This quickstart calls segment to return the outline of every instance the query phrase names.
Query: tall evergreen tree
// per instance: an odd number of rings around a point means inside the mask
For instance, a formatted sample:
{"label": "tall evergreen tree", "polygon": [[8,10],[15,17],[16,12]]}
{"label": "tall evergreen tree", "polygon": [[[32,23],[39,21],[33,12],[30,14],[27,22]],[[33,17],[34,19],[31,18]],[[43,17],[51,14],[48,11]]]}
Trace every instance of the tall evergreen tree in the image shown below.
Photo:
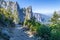
{"label": "tall evergreen tree", "polygon": [[56,23],[54,24],[58,23],[59,19],[59,16],[56,11],[55,11],[52,18],[51,17],[51,22]]}

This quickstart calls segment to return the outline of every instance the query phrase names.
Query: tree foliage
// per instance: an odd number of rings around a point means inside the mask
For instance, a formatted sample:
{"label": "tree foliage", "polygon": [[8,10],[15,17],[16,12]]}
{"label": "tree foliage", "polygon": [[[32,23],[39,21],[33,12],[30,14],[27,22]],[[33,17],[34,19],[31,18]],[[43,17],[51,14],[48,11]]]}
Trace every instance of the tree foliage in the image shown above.
{"label": "tree foliage", "polygon": [[15,23],[13,23],[13,18],[12,14],[3,8],[0,8],[0,21],[2,22],[6,25],[10,25],[10,26]]}
{"label": "tree foliage", "polygon": [[59,21],[60,16],[58,15],[56,11],[55,11],[52,18],[51,17],[51,22],[53,22],[55,24],[59,22],[60,20]]}
{"label": "tree foliage", "polygon": [[56,13],[58,12],[54,12],[52,19],[51,18],[52,24],[50,24],[51,30],[52,28],[51,32],[51,36],[50,40],[60,40],[60,19],[59,21],[60,16]]}

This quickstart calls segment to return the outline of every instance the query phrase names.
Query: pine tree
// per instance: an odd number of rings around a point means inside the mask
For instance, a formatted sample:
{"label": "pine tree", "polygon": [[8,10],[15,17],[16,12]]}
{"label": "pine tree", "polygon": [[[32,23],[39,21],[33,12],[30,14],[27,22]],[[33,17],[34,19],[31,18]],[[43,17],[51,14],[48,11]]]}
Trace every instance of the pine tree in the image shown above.
{"label": "pine tree", "polygon": [[59,16],[56,11],[55,11],[52,18],[51,17],[51,22],[56,24],[57,22],[58,24],[59,19],[58,21],[59,17]]}

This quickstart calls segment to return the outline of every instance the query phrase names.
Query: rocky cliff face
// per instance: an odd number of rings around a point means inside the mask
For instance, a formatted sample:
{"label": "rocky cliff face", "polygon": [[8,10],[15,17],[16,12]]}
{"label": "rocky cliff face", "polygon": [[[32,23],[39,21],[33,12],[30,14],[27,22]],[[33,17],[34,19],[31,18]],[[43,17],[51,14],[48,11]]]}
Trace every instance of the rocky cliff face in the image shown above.
{"label": "rocky cliff face", "polygon": [[19,22],[24,22],[24,20],[29,20],[32,16],[32,7],[30,6],[26,8],[20,8],[18,3],[17,2],[7,1],[2,0],[4,1],[0,0],[0,7],[5,8],[7,10],[9,11],[7,12],[11,12],[11,13],[14,17],[14,21],[17,25]]}
{"label": "rocky cliff face", "polygon": [[12,12],[11,13],[14,17],[14,21],[17,25],[19,22],[19,10],[20,8],[17,2],[8,1],[0,0],[0,8],[5,8],[8,12]]}
{"label": "rocky cliff face", "polygon": [[37,22],[46,23],[48,23],[50,19],[50,17],[46,15],[39,13],[33,13],[33,15],[36,19]]}
{"label": "rocky cliff face", "polygon": [[21,8],[19,12],[21,13],[19,13],[20,15],[19,16],[21,24],[23,22],[24,22],[26,14],[26,9],[25,8]]}
{"label": "rocky cliff face", "polygon": [[27,20],[31,19],[32,15],[32,7],[30,6],[26,8],[21,8],[20,11],[19,15],[20,13],[20,22],[23,22]]}
{"label": "rocky cliff face", "polygon": [[26,17],[28,21],[32,16],[32,7],[30,6],[26,8]]}

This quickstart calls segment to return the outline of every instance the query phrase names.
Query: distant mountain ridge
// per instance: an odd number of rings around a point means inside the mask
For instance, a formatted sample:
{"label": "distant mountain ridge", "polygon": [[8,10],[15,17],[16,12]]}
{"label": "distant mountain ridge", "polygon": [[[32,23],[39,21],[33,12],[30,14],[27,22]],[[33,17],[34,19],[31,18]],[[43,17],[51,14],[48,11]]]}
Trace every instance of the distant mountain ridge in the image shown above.
{"label": "distant mountain ridge", "polygon": [[36,20],[40,22],[44,23],[49,21],[51,17],[49,15],[45,15],[41,13],[33,13],[33,16],[35,16]]}

